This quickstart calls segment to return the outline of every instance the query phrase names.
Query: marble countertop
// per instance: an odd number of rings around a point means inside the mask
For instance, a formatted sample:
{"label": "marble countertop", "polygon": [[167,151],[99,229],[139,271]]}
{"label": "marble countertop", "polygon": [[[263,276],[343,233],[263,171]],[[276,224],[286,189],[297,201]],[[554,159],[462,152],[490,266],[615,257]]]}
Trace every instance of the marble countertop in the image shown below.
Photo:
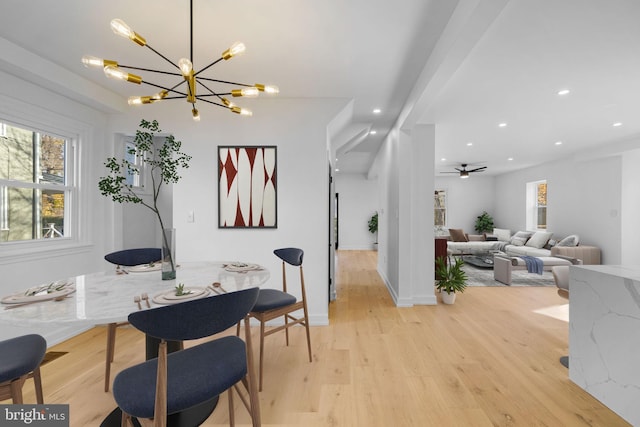
{"label": "marble countertop", "polygon": [[[10,305],[0,304],[0,323],[23,324],[39,324],[43,323],[62,324],[79,324],[94,325],[125,321],[129,313],[138,310],[138,306],[134,301],[134,297],[145,293],[149,296],[151,308],[161,306],[152,301],[153,296],[170,291],[178,284],[183,284],[187,287],[205,287],[215,282],[220,282],[225,291],[229,292],[259,286],[266,282],[270,276],[269,270],[263,268],[259,270],[244,272],[225,271],[224,262],[195,262],[193,263],[181,263],[177,271],[177,278],[173,280],[161,280],[161,271],[131,272],[127,274],[117,274],[115,270],[77,276],[65,279],[74,283],[77,290],[62,301],[48,300],[10,309],[4,309]],[[143,310],[148,307],[142,301]],[[57,280],[62,278],[51,278]]]}
{"label": "marble countertop", "polygon": [[640,266],[618,265],[576,265],[572,267],[591,271],[609,275],[633,280],[640,281]]}

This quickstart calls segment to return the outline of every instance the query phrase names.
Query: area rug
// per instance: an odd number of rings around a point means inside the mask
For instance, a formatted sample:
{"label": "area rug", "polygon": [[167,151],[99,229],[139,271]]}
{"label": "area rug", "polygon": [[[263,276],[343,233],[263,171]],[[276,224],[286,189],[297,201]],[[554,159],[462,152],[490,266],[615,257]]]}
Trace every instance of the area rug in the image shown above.
{"label": "area rug", "polygon": [[[511,286],[556,286],[551,272],[546,271],[541,275],[529,273],[525,270],[514,270],[512,273],[512,282]],[[481,268],[477,268],[466,263],[462,268],[467,274],[468,279],[467,284],[469,286],[508,286],[493,279],[493,269]]]}

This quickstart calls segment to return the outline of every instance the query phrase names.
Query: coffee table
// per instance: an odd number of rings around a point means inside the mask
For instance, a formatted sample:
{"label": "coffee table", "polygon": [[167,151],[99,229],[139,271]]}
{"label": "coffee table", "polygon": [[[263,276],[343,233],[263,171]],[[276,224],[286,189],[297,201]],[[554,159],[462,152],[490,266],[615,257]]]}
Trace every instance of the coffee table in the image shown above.
{"label": "coffee table", "polygon": [[497,251],[490,251],[490,252],[474,254],[475,255],[464,255],[462,258],[465,263],[472,265],[476,267],[481,268],[494,269],[494,255],[498,255],[503,252]]}

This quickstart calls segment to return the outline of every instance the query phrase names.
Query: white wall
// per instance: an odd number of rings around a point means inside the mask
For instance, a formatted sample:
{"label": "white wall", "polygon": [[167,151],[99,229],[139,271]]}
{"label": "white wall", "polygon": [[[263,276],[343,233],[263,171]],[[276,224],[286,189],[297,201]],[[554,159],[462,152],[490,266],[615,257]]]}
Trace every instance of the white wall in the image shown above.
{"label": "white wall", "polygon": [[[602,251],[602,263],[619,264],[622,259],[620,242],[622,233],[621,212],[621,177],[622,163],[620,155],[591,160],[562,160],[502,175],[496,177],[495,206],[494,220],[502,228],[509,228],[512,232],[525,229],[525,203],[526,183],[546,179],[548,187],[548,202],[547,222],[548,230],[554,233],[554,238],[561,238],[571,234],[578,234],[582,244],[599,246]],[[637,185],[635,191],[635,199],[640,195]]]}
{"label": "white wall", "polygon": [[493,176],[485,176],[480,173],[472,174],[468,179],[461,179],[457,176],[449,177],[436,176],[434,190],[446,190],[447,224],[447,228],[460,228],[469,234],[475,234],[475,223],[477,216],[481,215],[483,211],[488,212],[494,219],[494,223],[497,228],[502,228],[499,223],[495,221],[495,213],[496,209],[494,206],[495,184],[495,180]]}
{"label": "white wall", "polygon": [[[83,224],[83,240],[62,250],[50,251],[29,251],[19,254],[20,243],[4,246],[0,254],[0,295],[6,295],[41,283],[102,269],[105,263],[102,258],[112,243],[112,232],[106,224],[110,223],[111,210],[105,198],[100,195],[97,188],[98,177],[108,152],[105,148],[106,115],[41,87],[27,82],[10,74],[0,71],[0,117],[12,118],[14,122],[23,117],[40,121],[50,122],[53,127],[63,122],[72,127],[87,130],[81,139],[78,163],[81,186],[76,196],[82,207],[76,220]],[[0,330],[0,340],[26,333],[41,333],[51,345],[73,335],[79,329],[58,326],[20,327],[13,325],[2,324]]]}
{"label": "white wall", "polygon": [[339,249],[346,250],[361,250],[371,249],[376,237],[368,229],[368,222],[372,215],[381,208],[378,199],[378,179],[368,180],[364,175],[337,173],[334,177],[336,191],[339,195]]}
{"label": "white wall", "polygon": [[[255,112],[252,118],[245,118],[215,107],[202,107],[200,112],[202,119],[199,123],[193,123],[188,106],[169,102],[152,105],[145,109],[138,110],[136,115],[114,116],[110,124],[110,133],[129,133],[137,127],[140,117],[158,120],[162,129],[171,133],[183,143],[182,150],[193,157],[189,168],[182,173],[182,180],[173,186],[173,225],[177,233],[177,261],[210,260],[239,260],[259,263],[268,267],[272,274],[271,286],[280,286],[280,262],[273,254],[275,248],[293,246],[305,250],[304,267],[311,321],[315,325],[328,323],[328,200],[329,196],[326,136],[326,125],[345,101],[339,100],[313,100],[261,99],[249,107]],[[278,227],[274,229],[218,229],[217,150],[218,145],[277,145],[277,203]],[[187,221],[188,211],[193,211],[195,221],[191,223]]]}

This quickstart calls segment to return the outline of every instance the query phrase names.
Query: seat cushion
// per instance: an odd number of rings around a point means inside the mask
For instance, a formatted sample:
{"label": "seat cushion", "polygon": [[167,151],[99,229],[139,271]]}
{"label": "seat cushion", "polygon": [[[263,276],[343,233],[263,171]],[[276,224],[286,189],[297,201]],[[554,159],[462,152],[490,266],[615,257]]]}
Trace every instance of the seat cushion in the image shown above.
{"label": "seat cushion", "polygon": [[292,295],[282,291],[274,289],[261,289],[259,293],[258,298],[251,312],[263,312],[293,304],[297,301],[296,297]]}
{"label": "seat cushion", "polygon": [[47,346],[46,341],[42,336],[35,334],[30,334],[13,338],[0,342],[0,383],[18,378],[31,372],[39,366],[45,355]]}
{"label": "seat cushion", "polygon": [[[243,378],[247,372],[245,342],[235,336],[228,336],[177,352],[168,355],[167,403],[167,414],[178,412],[208,400],[222,393]],[[157,358],[124,370],[116,376],[113,386],[113,395],[119,407],[132,416],[143,418],[153,418],[157,368]]]}

